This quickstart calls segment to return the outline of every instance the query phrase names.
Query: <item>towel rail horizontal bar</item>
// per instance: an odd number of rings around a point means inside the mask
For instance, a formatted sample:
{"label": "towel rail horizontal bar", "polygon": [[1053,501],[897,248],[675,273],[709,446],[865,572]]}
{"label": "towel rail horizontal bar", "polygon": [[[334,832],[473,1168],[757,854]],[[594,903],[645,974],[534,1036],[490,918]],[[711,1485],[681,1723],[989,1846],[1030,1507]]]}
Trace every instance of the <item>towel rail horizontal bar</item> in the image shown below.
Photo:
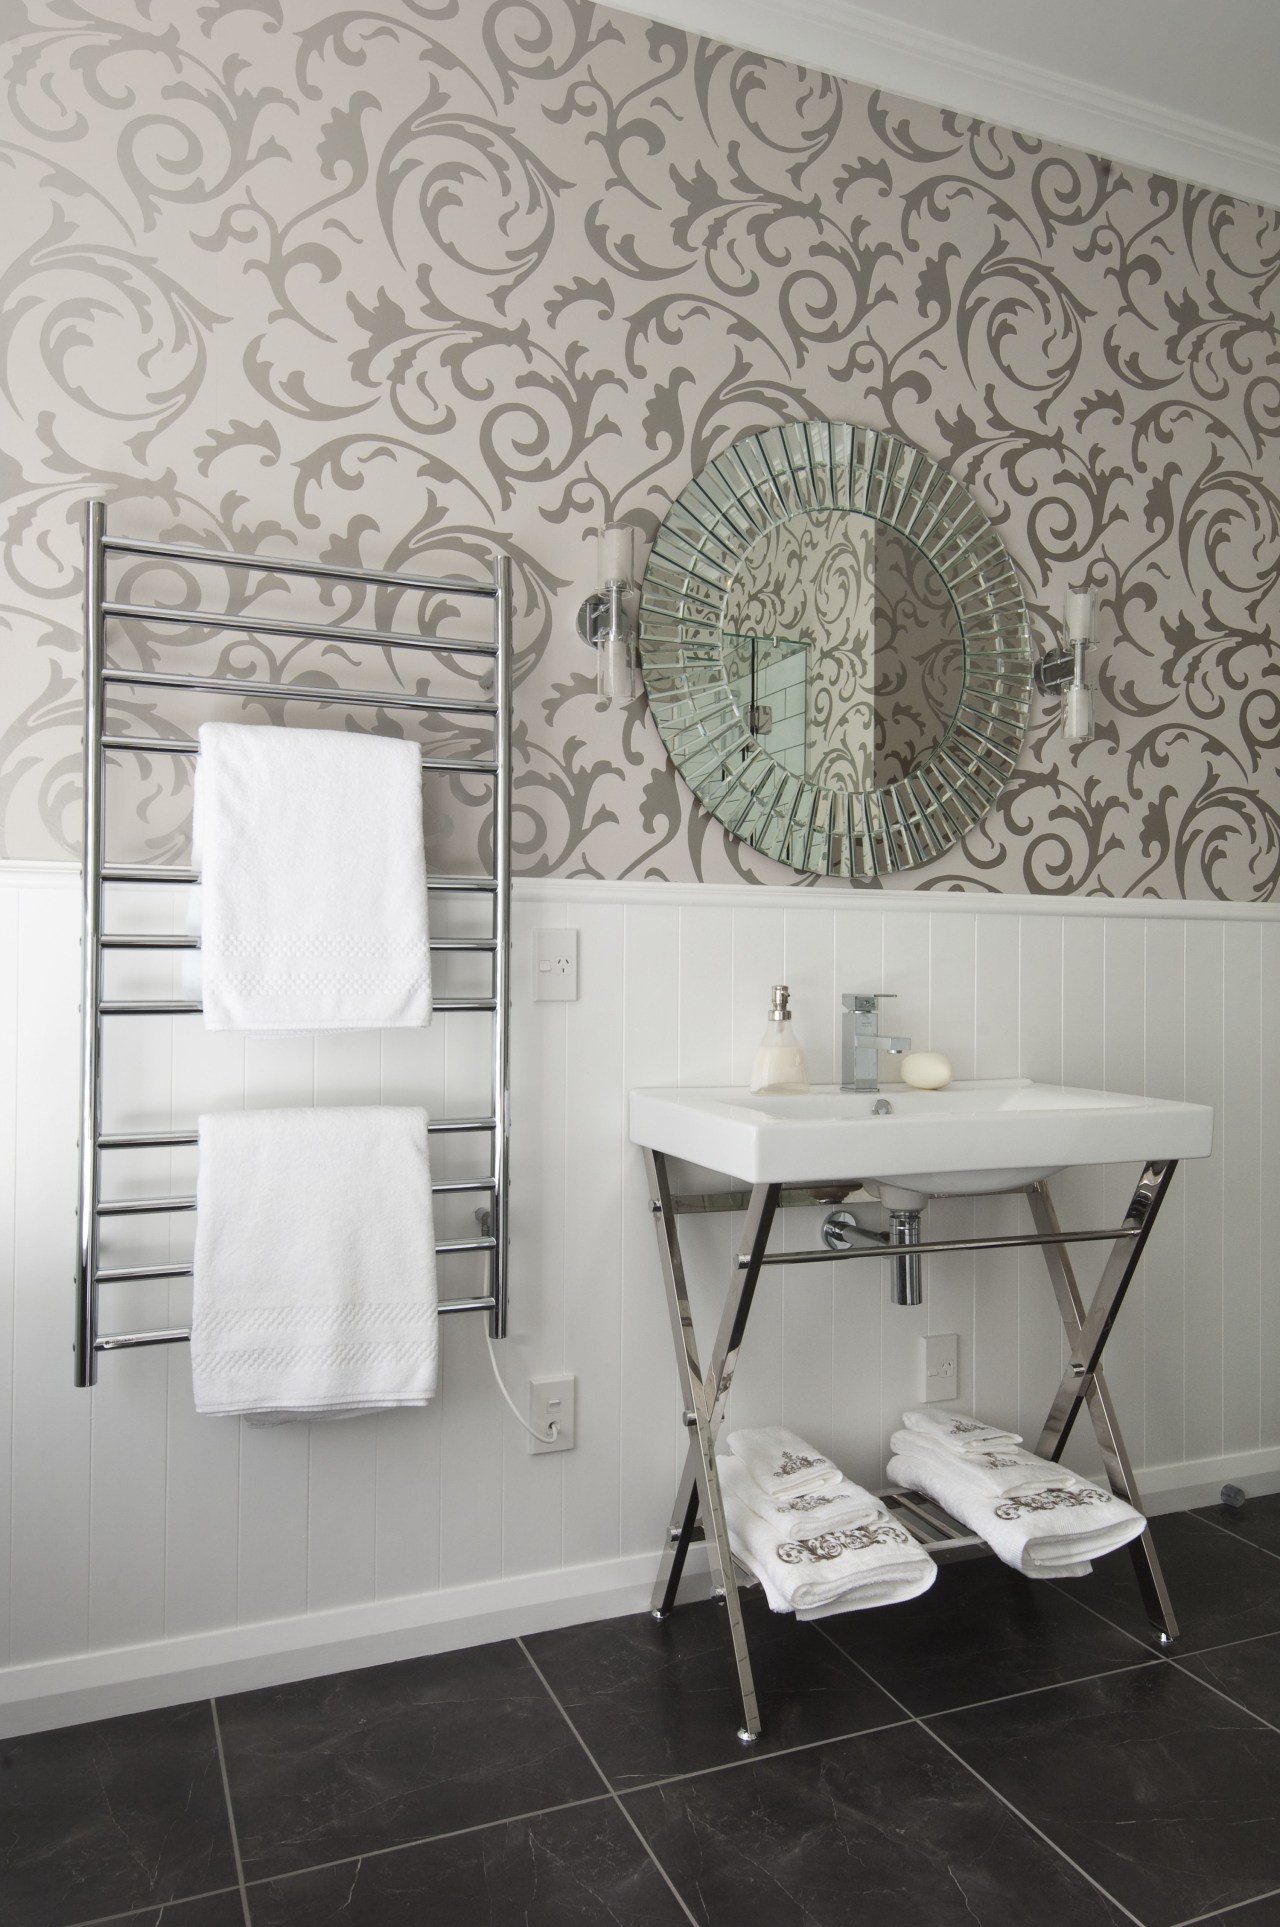
{"label": "towel rail horizontal bar", "polygon": [[[94,1351],[105,1352],[165,1344],[186,1343],[190,1341],[190,1330],[183,1327],[151,1332],[129,1332],[99,1335],[94,1340]],[[494,1310],[496,1301],[492,1295],[478,1298],[441,1301],[436,1305],[438,1314]]]}
{"label": "towel rail horizontal bar", "polygon": [[[198,753],[199,745],[194,740],[172,739],[142,739],[125,736],[104,734],[101,738],[101,747],[107,751],[129,751],[142,754],[169,754],[195,757]],[[472,761],[462,758],[437,758],[423,755],[420,766],[425,770],[492,776],[498,775],[498,765],[493,762]]]}
{"label": "towel rail horizontal bar", "polygon": [[[138,1000],[102,1000],[97,1007],[102,1016],[197,1015],[202,1013],[203,1007],[201,1001],[171,999],[150,1001]],[[492,1012],[496,1007],[495,999],[491,998],[435,998],[432,1008],[437,1012]]]}
{"label": "towel rail horizontal bar", "polygon": [[184,689],[203,694],[233,694],[271,700],[297,700],[356,707],[456,714],[496,715],[496,704],[490,699],[442,698],[351,690],[307,684],[270,684],[243,678],[198,677],[172,672],[107,668],[102,671],[103,683],[142,688]]}
{"label": "towel rail horizontal bar", "polygon": [[107,551],[266,572],[381,584],[412,591],[460,593],[491,600],[497,596],[496,584],[449,578],[421,578],[384,570],[320,563],[306,563],[290,558],[280,558],[227,551],[213,551],[193,546],[162,543],[103,535],[100,546]]}
{"label": "towel rail horizontal bar", "polygon": [[[95,1285],[192,1278],[193,1273],[192,1263],[185,1263],[99,1268],[94,1275]],[[495,1247],[494,1237],[438,1242],[433,1249],[438,1257],[454,1255],[476,1251],[492,1251]]]}
{"label": "towel rail horizontal bar", "polygon": [[[104,865],[102,875],[103,883],[141,884],[199,885],[200,873],[192,868],[152,865]],[[448,893],[473,891],[495,893],[497,886],[493,877],[449,876],[428,876],[427,887],[430,892]]]}
{"label": "towel rail horizontal bar", "polygon": [[115,618],[224,629],[313,640],[401,647],[435,653],[496,658],[497,651],[492,644],[421,637],[328,623],[315,623],[230,613],[105,601],[102,606],[103,615]]}
{"label": "towel rail horizontal bar", "polygon": [[[180,951],[191,952],[200,950],[200,938],[194,934],[185,935],[125,933],[107,933],[99,939],[101,948],[134,951]],[[491,939],[452,939],[432,940],[429,945],[431,952],[453,952],[490,953],[496,950],[496,940]]]}
{"label": "towel rail horizontal bar", "polygon": [[[986,1238],[920,1241],[885,1246],[879,1243],[847,1250],[832,1250],[826,1247],[792,1252],[767,1253],[760,1261],[763,1265],[785,1265],[840,1261],[874,1256],[879,1257],[963,1251],[1012,1249],[1083,1242],[1130,1240],[1141,1235],[1141,1227],[1122,1226],[1117,1228],[1038,1234],[1016,1234]],[[750,1261],[748,1255],[738,1254],[737,1267],[744,1270]]]}
{"label": "towel rail horizontal bar", "polygon": [[[178,1197],[100,1200],[96,1207],[97,1216],[107,1217],[194,1212],[197,1207],[196,1197]],[[491,1178],[451,1181],[431,1184],[432,1195],[442,1195],[493,1191],[495,1181]]]}
{"label": "towel rail horizontal bar", "polygon": [[[99,1134],[95,1141],[97,1150],[126,1150],[191,1147],[199,1142],[195,1129],[177,1130],[142,1133],[115,1133]],[[496,1127],[496,1117],[481,1118],[448,1118],[428,1121],[429,1135],[493,1131]]]}

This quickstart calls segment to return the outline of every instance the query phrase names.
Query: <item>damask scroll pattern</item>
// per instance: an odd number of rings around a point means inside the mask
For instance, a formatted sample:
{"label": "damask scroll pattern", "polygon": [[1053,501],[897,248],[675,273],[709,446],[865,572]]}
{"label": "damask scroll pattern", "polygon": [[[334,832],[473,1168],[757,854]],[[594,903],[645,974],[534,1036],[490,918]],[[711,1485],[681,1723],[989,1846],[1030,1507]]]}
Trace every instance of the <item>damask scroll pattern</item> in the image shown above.
{"label": "damask scroll pattern", "polygon": [[[972,488],[1015,556],[1043,638],[1070,583],[1092,582],[1101,610],[1099,735],[1069,749],[1042,711],[1000,806],[948,859],[893,886],[1266,899],[1280,884],[1280,672],[1273,640],[1280,611],[1280,215],[572,0],[416,0],[330,12],[298,0],[195,7],[182,0],[34,0],[11,9],[2,133],[6,258],[0,265],[0,431],[6,670],[0,702],[0,825],[7,854],[42,856],[74,848],[78,815],[78,500],[101,491],[122,528],[174,539],[474,571],[497,540],[520,566],[516,864],[528,874],[789,879],[709,823],[669,767],[642,706],[604,711],[571,619],[585,582],[584,530],[623,517],[649,537],[691,474],[743,432],[809,413],[889,428],[942,458]],[[182,799],[150,776],[148,834],[163,849]],[[483,803],[459,782],[449,807],[462,823]]]}

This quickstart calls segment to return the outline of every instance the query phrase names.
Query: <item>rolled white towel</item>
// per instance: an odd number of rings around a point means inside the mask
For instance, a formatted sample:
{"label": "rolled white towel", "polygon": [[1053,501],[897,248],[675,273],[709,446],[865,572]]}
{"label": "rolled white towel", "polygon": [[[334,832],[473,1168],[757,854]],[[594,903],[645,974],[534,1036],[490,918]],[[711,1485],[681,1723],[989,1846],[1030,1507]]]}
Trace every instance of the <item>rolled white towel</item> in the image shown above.
{"label": "rolled white towel", "polygon": [[913,1408],[903,1412],[903,1426],[911,1431],[918,1432],[954,1450],[964,1450],[970,1447],[982,1449],[997,1446],[1014,1446],[1022,1443],[1021,1435],[963,1414],[943,1414],[924,1408]]}
{"label": "rolled white towel", "polygon": [[834,1463],[785,1426],[736,1430],[727,1436],[729,1452],[744,1465],[758,1487],[773,1498],[814,1490],[842,1481],[844,1475]]}
{"label": "rolled white towel", "polygon": [[1140,1514],[1112,1494],[1067,1472],[1057,1484],[1029,1492],[996,1494],[984,1489],[970,1466],[939,1453],[920,1452],[914,1454],[898,1453],[890,1460],[887,1473],[892,1482],[927,1495],[984,1540],[1004,1562],[1030,1578],[1083,1577],[1091,1570],[1091,1561],[1126,1544],[1141,1534],[1147,1522]]}
{"label": "rolled white towel", "polygon": [[731,1549],[735,1557],[760,1583],[773,1612],[794,1612],[802,1621],[904,1601],[926,1590],[936,1576],[936,1565],[911,1534],[874,1501],[871,1518],[813,1533],[787,1533],[757,1509],[763,1497],[742,1462],[729,1455],[717,1459]]}
{"label": "rolled white towel", "polygon": [[1062,1466],[1038,1457],[1021,1446],[965,1447],[958,1453],[941,1444],[936,1444],[925,1433],[904,1428],[891,1435],[890,1448],[892,1453],[908,1456],[923,1456],[953,1467],[959,1464],[972,1479],[977,1488],[998,1496],[1019,1492],[1037,1491],[1056,1486],[1088,1483]]}

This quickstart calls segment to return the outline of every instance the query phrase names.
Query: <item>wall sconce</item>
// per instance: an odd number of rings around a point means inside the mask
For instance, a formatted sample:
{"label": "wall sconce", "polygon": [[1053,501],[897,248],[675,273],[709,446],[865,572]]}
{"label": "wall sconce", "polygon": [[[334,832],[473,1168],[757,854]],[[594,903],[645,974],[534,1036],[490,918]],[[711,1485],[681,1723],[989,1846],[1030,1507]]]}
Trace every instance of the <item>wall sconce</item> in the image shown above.
{"label": "wall sconce", "polygon": [[1080,743],[1090,740],[1093,734],[1092,690],[1085,680],[1085,651],[1093,640],[1093,597],[1090,591],[1068,591],[1065,599],[1064,618],[1065,642],[1056,649],[1043,653],[1037,661],[1034,672],[1037,685],[1043,694],[1063,693],[1063,736],[1068,743]]}
{"label": "wall sconce", "polygon": [[612,523],[595,532],[597,543],[596,581],[602,585],[582,602],[577,617],[577,628],[582,639],[598,650],[597,693],[607,701],[629,701],[636,693],[636,663],[635,634],[624,604],[624,597],[634,586],[634,529],[628,524]]}

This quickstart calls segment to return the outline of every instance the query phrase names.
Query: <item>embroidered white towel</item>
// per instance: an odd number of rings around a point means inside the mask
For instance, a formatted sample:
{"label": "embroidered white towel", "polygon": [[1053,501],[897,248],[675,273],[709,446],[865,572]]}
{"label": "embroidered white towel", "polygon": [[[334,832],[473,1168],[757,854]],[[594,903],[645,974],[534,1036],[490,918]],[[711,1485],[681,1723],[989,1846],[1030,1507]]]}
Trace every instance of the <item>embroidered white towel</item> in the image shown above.
{"label": "embroidered white towel", "polygon": [[430,1022],[431,1006],[420,750],[408,741],[351,733],[206,722],[199,731],[193,839],[201,879],[200,902],[202,997],[207,1028],[264,1031],[420,1027]]}
{"label": "embroidered white towel", "polygon": [[762,1495],[742,1461],[729,1454],[716,1460],[733,1556],[759,1581],[772,1611],[793,1612],[802,1620],[901,1602],[926,1590],[936,1576],[936,1566],[911,1535],[874,1501],[872,1516],[865,1521],[811,1531],[805,1526],[788,1533],[758,1509]]}
{"label": "embroidered white towel", "polygon": [[772,1498],[817,1489],[840,1481],[844,1477],[837,1465],[786,1427],[764,1427],[738,1430],[728,1435],[726,1442],[732,1455],[742,1462],[757,1485]]}
{"label": "embroidered white towel", "polygon": [[903,1426],[912,1431],[917,1431],[954,1450],[962,1450],[970,1446],[982,1449],[998,1445],[1016,1446],[1022,1443],[1021,1435],[964,1415],[938,1413],[925,1408],[904,1410]]}
{"label": "embroidered white towel", "polygon": [[1130,1542],[1144,1531],[1146,1520],[1121,1500],[1073,1474],[1065,1474],[1057,1484],[1026,1493],[994,1494],[983,1488],[969,1466],[938,1453],[896,1454],[888,1464],[890,1481],[929,1496],[955,1518],[970,1527],[1007,1564],[1031,1578],[1081,1577],[1088,1573],[1091,1561]]}
{"label": "embroidered white towel", "polygon": [[978,1489],[999,1496],[1014,1492],[1036,1491],[1065,1484],[1083,1484],[1088,1483],[1066,1468],[1031,1453],[1021,1446],[996,1446],[988,1448],[967,1445],[957,1452],[932,1440],[925,1433],[904,1428],[891,1435],[890,1452],[907,1456],[924,1456],[945,1466],[961,1465]]}
{"label": "embroidered white towel", "polygon": [[425,1403],[435,1391],[437,1363],[435,1256],[426,1112],[409,1108],[319,1108],[206,1115],[200,1118],[191,1357],[196,1410],[206,1415],[245,1414],[263,1422],[310,1417],[333,1418]]}
{"label": "embroidered white towel", "polygon": [[[842,1475],[838,1481],[817,1488],[771,1497],[751,1479],[751,1501],[753,1509],[769,1524],[788,1536],[800,1533],[810,1534],[866,1523],[884,1510],[880,1501]],[[735,1469],[746,1470],[741,1461],[734,1460]]]}

